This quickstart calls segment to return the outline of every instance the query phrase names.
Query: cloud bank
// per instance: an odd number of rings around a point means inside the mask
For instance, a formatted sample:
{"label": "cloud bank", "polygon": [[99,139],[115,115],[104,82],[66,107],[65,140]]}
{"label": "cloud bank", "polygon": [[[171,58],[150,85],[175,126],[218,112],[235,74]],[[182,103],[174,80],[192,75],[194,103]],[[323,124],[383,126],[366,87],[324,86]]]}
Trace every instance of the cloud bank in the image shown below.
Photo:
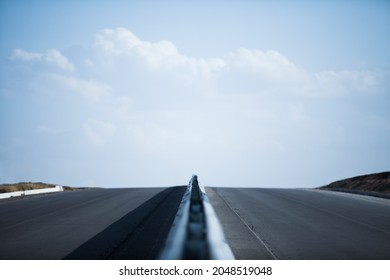
{"label": "cloud bank", "polygon": [[[383,140],[390,140],[389,115],[381,104],[389,99],[385,78],[387,74],[377,70],[352,70],[312,72],[301,67],[276,50],[267,50],[240,48],[218,57],[206,58],[190,57],[179,51],[173,42],[166,40],[151,42],[141,39],[125,28],[99,30],[91,45],[62,50],[50,49],[37,53],[19,48],[13,50],[9,58],[10,69],[19,75],[10,77],[2,88],[1,102],[10,108],[23,108],[22,112],[9,111],[14,124],[2,123],[4,134],[2,138],[2,177],[6,180],[20,179],[53,181],[66,184],[108,186],[158,186],[184,183],[194,173],[198,173],[206,184],[240,186],[277,187],[291,187],[312,186],[332,174],[336,177],[367,170],[367,164],[359,163],[362,155],[357,153],[377,153],[378,162],[367,163],[374,169],[386,166],[385,153],[371,149],[374,145],[389,149]],[[360,137],[361,129],[374,137]],[[377,106],[376,110],[364,110],[366,106]],[[20,172],[13,171],[18,163]]]}

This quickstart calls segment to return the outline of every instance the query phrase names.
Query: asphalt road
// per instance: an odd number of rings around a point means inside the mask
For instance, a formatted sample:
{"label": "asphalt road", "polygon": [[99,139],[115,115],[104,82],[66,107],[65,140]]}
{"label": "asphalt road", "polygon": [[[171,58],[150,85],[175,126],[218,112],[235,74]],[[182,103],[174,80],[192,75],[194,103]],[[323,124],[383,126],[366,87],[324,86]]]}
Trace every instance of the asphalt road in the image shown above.
{"label": "asphalt road", "polygon": [[223,226],[228,241],[237,259],[334,259],[390,259],[390,200],[341,193],[316,190],[292,189],[216,188],[206,188],[209,198]]}
{"label": "asphalt road", "polygon": [[[93,189],[0,200],[0,259],[139,259],[157,259],[165,242],[185,190],[185,186],[165,188]],[[390,259],[390,200],[333,192],[314,190],[288,189],[214,188],[206,188],[209,199],[222,224],[227,239],[236,259]]]}
{"label": "asphalt road", "polygon": [[120,189],[93,189],[74,191],[4,200],[0,201],[0,259],[43,259],[47,260],[62,259],[156,259],[168,233],[186,187],[174,187],[172,188],[142,188]]}

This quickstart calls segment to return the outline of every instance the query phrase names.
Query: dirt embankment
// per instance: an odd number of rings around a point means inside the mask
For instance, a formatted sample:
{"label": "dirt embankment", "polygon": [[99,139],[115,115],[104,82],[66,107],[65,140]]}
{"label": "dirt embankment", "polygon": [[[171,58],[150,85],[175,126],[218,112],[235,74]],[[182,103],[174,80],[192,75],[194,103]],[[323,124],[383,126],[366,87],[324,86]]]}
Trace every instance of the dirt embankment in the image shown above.
{"label": "dirt embankment", "polygon": [[[9,192],[22,191],[38,189],[49,188],[53,188],[57,185],[38,182],[39,183],[27,182],[19,182],[21,183],[9,184],[1,184],[0,187],[0,193],[5,193]],[[68,187],[64,186],[64,191],[67,191],[76,189],[77,188]]]}
{"label": "dirt embankment", "polygon": [[383,197],[390,198],[390,172],[383,172],[379,173],[358,176],[337,181],[336,181],[325,186],[321,187],[321,189],[349,192],[364,194]]}

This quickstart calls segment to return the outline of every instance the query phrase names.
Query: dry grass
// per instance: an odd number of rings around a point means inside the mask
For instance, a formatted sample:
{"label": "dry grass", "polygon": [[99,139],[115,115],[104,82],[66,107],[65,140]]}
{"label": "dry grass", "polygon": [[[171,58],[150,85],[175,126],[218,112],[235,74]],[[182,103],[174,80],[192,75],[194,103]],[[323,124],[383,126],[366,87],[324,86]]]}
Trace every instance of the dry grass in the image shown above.
{"label": "dry grass", "polygon": [[[49,188],[53,188],[57,185],[39,182],[35,183],[31,182],[19,182],[21,183],[9,184],[0,184],[0,193],[5,193],[10,192],[21,191],[38,189]],[[75,187],[63,186],[63,190],[66,191],[72,191],[76,190],[85,189],[85,188],[80,187]]]}
{"label": "dry grass", "polygon": [[20,182],[22,183],[8,184],[4,184],[0,185],[0,193],[5,193],[10,192],[21,191],[38,189],[49,188],[53,188],[56,186],[53,184],[49,184],[38,182],[39,183],[25,182]]}
{"label": "dry grass", "polygon": [[332,183],[326,186],[321,188],[333,190],[334,189],[340,190],[341,189],[352,191],[370,192],[374,192],[389,195],[390,193],[390,172],[383,172],[381,173],[371,174],[367,175],[359,176],[338,181]]}

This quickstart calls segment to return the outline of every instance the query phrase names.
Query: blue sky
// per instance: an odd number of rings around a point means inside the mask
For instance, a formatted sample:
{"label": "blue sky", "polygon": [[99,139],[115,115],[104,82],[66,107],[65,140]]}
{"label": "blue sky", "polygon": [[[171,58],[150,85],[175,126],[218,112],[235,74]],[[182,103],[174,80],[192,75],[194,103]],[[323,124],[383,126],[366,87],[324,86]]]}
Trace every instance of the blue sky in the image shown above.
{"label": "blue sky", "polygon": [[390,169],[390,36],[390,1],[257,1],[129,1],[16,1],[0,1],[0,182],[39,181],[78,186],[123,187],[183,185],[196,172],[204,185],[263,187],[315,187],[341,178]]}

